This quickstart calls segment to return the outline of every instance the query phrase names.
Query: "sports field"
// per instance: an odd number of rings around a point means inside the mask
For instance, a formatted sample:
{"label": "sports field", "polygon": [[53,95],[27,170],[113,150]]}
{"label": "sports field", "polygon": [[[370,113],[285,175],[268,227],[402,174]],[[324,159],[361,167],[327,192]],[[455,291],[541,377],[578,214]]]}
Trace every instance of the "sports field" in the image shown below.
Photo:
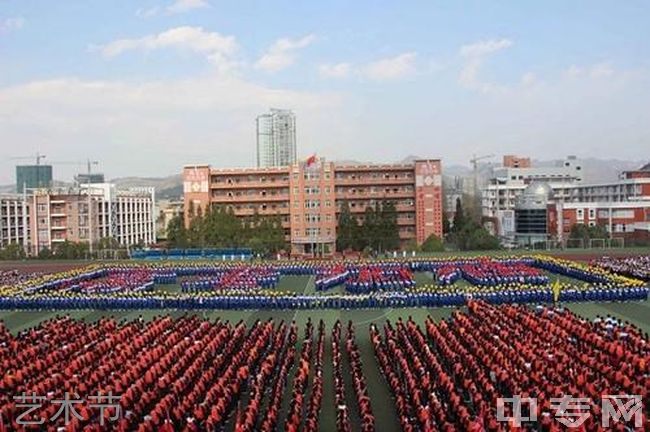
{"label": "sports field", "polygon": [[[444,319],[452,313],[453,308],[441,308],[431,309],[419,308],[414,309],[334,310],[260,311],[255,310],[237,311],[214,311],[199,313],[203,318],[213,320],[217,318],[235,323],[241,320],[251,324],[258,320],[265,320],[272,318],[277,324],[281,321],[296,321],[302,330],[309,317],[315,325],[322,319],[326,325],[326,332],[324,366],[324,396],[320,418],[321,430],[327,431],[336,430],[335,423],[336,414],[333,387],[330,338],[332,326],[337,320],[341,320],[344,324],[351,320],[355,324],[357,338],[363,361],[363,370],[367,381],[378,428],[382,431],[400,430],[389,388],[380,375],[368,334],[369,324],[373,322],[381,326],[387,319],[394,322],[401,318],[405,320],[410,316],[418,323],[423,323],[427,316],[433,317],[436,321]],[[80,311],[37,312],[25,311],[0,313],[0,318],[12,332],[18,332],[38,324],[40,321],[59,315],[68,314],[72,317],[85,320],[96,320],[103,316],[112,316],[119,320],[132,320],[142,316],[145,320],[160,315],[162,311]],[[650,332],[650,301],[630,303],[584,303],[567,305],[570,309],[587,318],[611,315],[634,324],[646,332]],[[314,276],[282,276],[278,289],[289,290],[299,293],[315,292]],[[346,380],[346,397],[353,397],[354,392],[352,387],[347,356],[343,355],[344,376]],[[431,281],[432,275],[428,273],[416,273],[417,284]],[[350,410],[352,423],[356,430],[361,426],[355,410]],[[176,317],[184,315],[186,311],[168,310],[163,313]],[[162,289],[174,291],[181,288],[176,285],[165,285]],[[290,398],[285,397],[283,416]],[[290,383],[295,366],[289,376]],[[347,404],[355,404],[350,398]],[[279,425],[283,424],[282,416]]]}

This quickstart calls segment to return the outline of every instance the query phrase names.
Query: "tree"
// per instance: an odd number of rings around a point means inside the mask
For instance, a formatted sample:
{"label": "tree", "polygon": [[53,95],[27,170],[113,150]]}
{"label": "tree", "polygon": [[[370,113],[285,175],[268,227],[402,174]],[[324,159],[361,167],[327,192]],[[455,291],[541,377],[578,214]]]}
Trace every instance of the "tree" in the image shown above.
{"label": "tree", "polygon": [[67,240],[65,242],[59,243],[54,247],[53,254],[55,258],[62,259],[81,259],[85,258],[89,250],[89,246],[87,243],[75,242],[71,242]]}
{"label": "tree", "polygon": [[358,246],[360,250],[368,248],[375,250],[378,249],[378,221],[377,214],[373,206],[369,205],[365,207],[364,216],[364,221],[361,230],[361,240]]}
{"label": "tree", "polygon": [[488,232],[485,228],[481,226],[477,226],[469,235],[466,246],[468,250],[494,250],[499,249],[500,245],[499,239]]}
{"label": "tree", "polygon": [[114,250],[122,248],[118,240],[113,237],[101,237],[95,244],[95,250]]}
{"label": "tree", "polygon": [[39,260],[40,259],[49,259],[53,258],[53,255],[52,250],[46,247],[39,251],[37,256]]}
{"label": "tree", "polygon": [[170,246],[174,248],[186,248],[188,244],[188,234],[184,224],[183,217],[182,215],[176,215],[170,220],[166,229],[166,233],[167,241]]}
{"label": "tree", "polygon": [[1,250],[0,251],[0,259],[5,260],[20,260],[25,258],[26,256],[24,248],[18,243],[10,243]]}
{"label": "tree", "polygon": [[448,234],[451,230],[451,223],[448,217],[447,213],[443,213],[443,234]]}
{"label": "tree", "polygon": [[465,220],[462,203],[460,198],[456,198],[456,208],[453,220],[452,232],[459,232],[463,229],[465,224]]}
{"label": "tree", "polygon": [[437,252],[444,251],[444,246],[442,240],[432,233],[420,246],[420,251],[425,252]]}
{"label": "tree", "polygon": [[397,222],[397,212],[394,203],[391,201],[386,201],[381,208],[378,232],[379,232],[380,250],[393,250],[398,249],[400,244],[399,233]]}
{"label": "tree", "polygon": [[571,239],[578,239],[582,240],[584,246],[588,245],[590,240],[595,239],[605,239],[609,238],[609,234],[606,229],[605,225],[597,225],[592,227],[584,224],[574,224],[571,230],[569,237]]}
{"label": "tree", "polygon": [[281,219],[277,216],[264,216],[256,219],[253,227],[250,228],[252,234],[248,240],[247,245],[252,249],[254,253],[265,255],[278,252],[286,247],[286,243]]}
{"label": "tree", "polygon": [[342,251],[350,249],[359,250],[360,228],[357,220],[351,213],[349,205],[347,201],[344,201],[341,206],[341,210],[338,221],[336,245],[338,251]]}
{"label": "tree", "polygon": [[420,246],[418,246],[417,241],[414,239],[410,239],[405,244],[403,249],[407,252],[419,252],[420,250]]}

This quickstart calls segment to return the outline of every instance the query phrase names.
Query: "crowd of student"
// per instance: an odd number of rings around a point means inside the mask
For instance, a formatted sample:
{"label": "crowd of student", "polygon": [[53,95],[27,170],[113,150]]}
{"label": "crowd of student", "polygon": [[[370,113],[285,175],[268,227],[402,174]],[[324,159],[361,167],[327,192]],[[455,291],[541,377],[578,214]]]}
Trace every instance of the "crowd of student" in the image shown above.
{"label": "crowd of student", "polygon": [[[307,309],[338,308],[347,309],[370,308],[453,306],[464,304],[468,299],[483,299],[492,303],[526,303],[559,301],[621,301],[647,299],[648,290],[643,281],[614,273],[602,268],[548,257],[499,259],[477,258],[449,260],[374,261],[370,262],[296,262],[261,265],[238,263],[202,263],[185,262],[165,265],[161,263],[138,265],[127,263],[107,266],[95,265],[84,269],[61,273],[56,276],[43,275],[17,285],[0,287],[0,309],[258,309]],[[278,290],[277,285],[281,275],[310,274],[317,276],[315,294]],[[433,283],[417,286],[412,272],[425,270],[434,272]],[[181,278],[181,293],[153,289],[156,280],[160,283],[177,282]],[[549,277],[541,270],[577,279],[575,283],[549,283]],[[322,292],[334,284],[343,284],[345,292]],[[470,283],[456,284],[461,277]]]}
{"label": "crowd of student", "polygon": [[650,281],[650,255],[640,256],[616,258],[612,257],[603,257],[591,262],[591,264],[611,272],[626,276],[643,280]]}
{"label": "crowd of student", "polygon": [[352,432],[349,410],[347,404],[345,392],[345,383],[343,377],[342,354],[340,347],[341,337],[341,324],[338,320],[334,326],[331,338],[331,344],[333,368],[333,378],[334,400],[336,411],[336,429],[340,432]]}
{"label": "crowd of student", "polygon": [[347,327],[346,350],[348,357],[354,390],[360,418],[362,432],[371,432],[376,430],[374,417],[365,377],[362,370],[362,361],[360,352],[356,342],[354,326],[350,320]]}
{"label": "crowd of student", "polygon": [[351,274],[346,281],[346,290],[351,293],[368,293],[378,291],[401,291],[415,286],[415,281],[412,273],[406,266],[400,265],[369,265],[350,270]]}
{"label": "crowd of student", "polygon": [[316,290],[323,291],[345,283],[350,275],[350,272],[344,264],[337,264],[332,266],[324,266],[317,270],[315,284]]}
{"label": "crowd of student", "polygon": [[[406,431],[431,430],[450,431],[506,431],[511,430],[560,431],[565,429],[557,420],[551,399],[565,396],[590,398],[589,410],[592,415],[576,431],[605,431],[601,424],[601,398],[607,395],[638,395],[646,402],[650,389],[650,339],[637,328],[612,318],[590,322],[565,309],[552,309],[540,307],[535,311],[523,306],[492,306],[484,302],[470,301],[467,313],[455,311],[452,319],[435,324],[430,318],[421,326],[410,319],[405,322],[400,319],[394,324],[387,322],[381,329],[371,324],[370,335],[380,370],[395,399],[395,409],[402,429]],[[511,419],[507,424],[497,419],[497,399],[514,395],[537,398],[536,421],[515,426],[512,404],[505,404],[505,416]],[[616,431],[645,430],[650,425],[646,408],[643,427],[634,429],[634,418],[623,419],[606,429]],[[529,418],[528,406],[524,404],[521,415]]]}
{"label": "crowd of student", "polygon": [[134,292],[152,290],[154,287],[154,280],[150,271],[140,269],[128,270],[111,270],[106,272],[101,276],[97,278],[80,280],[78,283],[71,283],[65,288],[59,288],[59,290],[77,292],[83,294],[113,293],[122,292]]}
{"label": "crowd of student", "polygon": [[474,285],[487,286],[505,285],[515,283],[523,283],[533,285],[539,285],[548,284],[549,280],[539,269],[520,263],[503,263],[493,260],[486,260],[471,264],[465,264],[460,266],[460,270],[464,278]]}
{"label": "crowd of student", "polygon": [[[99,432],[111,430],[149,432],[234,430],[238,432],[271,431],[279,429],[279,420],[285,418],[282,427],[286,432],[319,430],[320,415],[323,398],[323,363],[325,356],[325,324],[321,321],[318,327],[317,346],[313,347],[313,328],[310,320],[306,325],[300,354],[296,356],[298,326],[294,323],[255,322],[249,329],[244,323],[210,322],[192,315],[179,318],[160,317],[148,322],[141,320],[118,323],[113,319],[103,318],[93,324],[64,317],[51,319],[14,336],[0,322],[0,363],[4,373],[0,382],[0,431],[17,430],[33,431],[52,430]],[[351,363],[351,372],[341,368],[340,323],[335,326],[336,344],[332,345],[332,366],[338,389],[343,397],[337,400],[339,405],[345,405],[348,399],[357,407],[362,431],[375,430],[369,395],[366,388],[353,329],[349,326],[346,347]],[[63,400],[67,391],[72,396],[71,405],[77,415],[70,413],[67,425],[64,416],[54,416],[60,407],[52,401]],[[24,417],[27,408],[14,396],[23,394],[39,398],[33,400],[37,408]],[[103,413],[92,397],[100,393],[111,396]],[[355,393],[346,399],[343,388],[348,373],[354,384]],[[285,394],[289,396],[289,404],[283,404]]]}
{"label": "crowd of student", "polygon": [[13,286],[21,284],[40,277],[45,274],[42,272],[25,272],[14,269],[12,270],[0,270],[0,287],[5,286]]}
{"label": "crowd of student", "polygon": [[280,277],[280,272],[267,265],[263,267],[249,267],[237,268],[222,272],[216,276],[194,278],[181,282],[181,290],[185,293],[209,291],[223,291],[240,290],[249,291],[274,288],[277,284]]}

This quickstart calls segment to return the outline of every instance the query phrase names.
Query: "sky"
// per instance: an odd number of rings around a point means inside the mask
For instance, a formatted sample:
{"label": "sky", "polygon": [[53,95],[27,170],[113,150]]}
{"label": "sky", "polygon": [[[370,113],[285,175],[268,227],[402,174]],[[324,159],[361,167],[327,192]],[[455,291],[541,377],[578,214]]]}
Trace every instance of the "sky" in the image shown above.
{"label": "sky", "polygon": [[13,183],[16,163],[29,163],[38,151],[54,166],[55,179],[70,180],[88,158],[99,161],[98,169],[111,178],[127,176],[162,176],[179,173],[184,164],[208,163],[216,167],[251,167],[255,161],[255,117],[272,107],[293,109],[297,117],[298,156],[306,157],[314,153],[329,160],[395,162],[412,155],[442,159],[444,165],[467,164],[472,155],[520,154],[539,159],[553,159],[569,155],[646,161],[650,156],[650,6],[647,1],[399,1],[284,1],[155,0],[69,1],[0,0],[0,185]]}

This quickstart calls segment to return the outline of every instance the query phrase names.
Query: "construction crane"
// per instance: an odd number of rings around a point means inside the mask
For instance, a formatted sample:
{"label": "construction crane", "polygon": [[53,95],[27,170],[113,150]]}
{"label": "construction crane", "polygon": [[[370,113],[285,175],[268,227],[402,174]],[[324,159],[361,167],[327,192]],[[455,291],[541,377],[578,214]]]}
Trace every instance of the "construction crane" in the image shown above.
{"label": "construction crane", "polygon": [[482,160],[489,159],[495,156],[494,154],[485,155],[481,156],[478,156],[474,153],[472,159],[470,159],[470,163],[471,163],[473,167],[474,185],[474,192],[477,197],[478,195],[478,162]]}
{"label": "construction crane", "polygon": [[35,155],[16,157],[12,157],[8,159],[11,160],[18,160],[29,159],[36,160],[36,165],[39,166],[42,159],[46,158],[46,155],[40,154],[38,151]]}
{"label": "construction crane", "polygon": [[69,161],[55,161],[50,163],[53,165],[71,165],[86,166],[88,176],[90,177],[93,165],[98,165],[100,161],[92,160],[89,158],[85,160]]}

